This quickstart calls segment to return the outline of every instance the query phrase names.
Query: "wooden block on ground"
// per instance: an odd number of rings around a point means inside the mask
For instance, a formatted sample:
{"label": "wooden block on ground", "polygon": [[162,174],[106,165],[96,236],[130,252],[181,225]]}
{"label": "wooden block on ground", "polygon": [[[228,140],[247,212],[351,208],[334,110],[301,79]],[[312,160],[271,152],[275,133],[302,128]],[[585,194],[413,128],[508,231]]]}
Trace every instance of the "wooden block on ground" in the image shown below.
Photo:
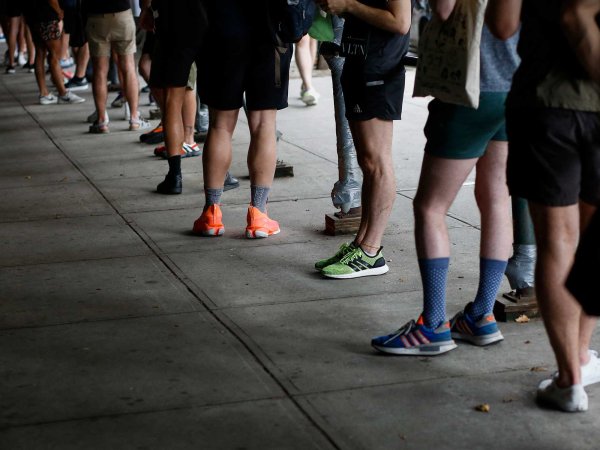
{"label": "wooden block on ground", "polygon": [[354,208],[357,212],[352,211],[348,214],[343,214],[339,212],[334,214],[327,214],[325,217],[325,234],[334,236],[336,235],[349,234],[353,234],[357,232],[360,225],[361,217],[361,208]]}
{"label": "wooden block on ground", "polygon": [[294,173],[293,166],[286,163],[284,161],[278,160],[277,163],[275,173],[275,178],[288,177],[293,177]]}
{"label": "wooden block on ground", "polygon": [[494,307],[494,314],[497,320],[503,322],[512,321],[516,319],[521,315],[525,315],[530,318],[534,318],[539,317],[539,311],[537,302],[535,298],[525,301],[522,299],[517,303],[504,298],[496,300]]}

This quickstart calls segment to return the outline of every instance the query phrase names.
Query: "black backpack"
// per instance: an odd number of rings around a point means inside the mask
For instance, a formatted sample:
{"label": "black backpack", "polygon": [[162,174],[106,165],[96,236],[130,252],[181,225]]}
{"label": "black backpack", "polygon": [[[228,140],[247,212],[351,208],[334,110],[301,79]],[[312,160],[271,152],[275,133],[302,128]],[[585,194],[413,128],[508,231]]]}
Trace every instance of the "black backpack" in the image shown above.
{"label": "black backpack", "polygon": [[274,31],[278,39],[285,43],[296,43],[307,33],[313,22],[317,9],[314,0],[273,0],[275,7],[272,19],[274,19],[273,24]]}

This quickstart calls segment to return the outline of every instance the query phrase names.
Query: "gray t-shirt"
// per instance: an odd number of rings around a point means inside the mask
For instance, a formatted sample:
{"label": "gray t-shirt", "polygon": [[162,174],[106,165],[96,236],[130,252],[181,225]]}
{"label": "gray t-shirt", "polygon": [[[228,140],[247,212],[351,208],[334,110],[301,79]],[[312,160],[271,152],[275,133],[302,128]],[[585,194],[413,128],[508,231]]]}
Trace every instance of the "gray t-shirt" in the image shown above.
{"label": "gray t-shirt", "polygon": [[517,52],[518,34],[505,41],[500,40],[494,37],[485,24],[482,31],[480,50],[480,88],[481,92],[509,92],[511,85],[513,76],[520,62]]}

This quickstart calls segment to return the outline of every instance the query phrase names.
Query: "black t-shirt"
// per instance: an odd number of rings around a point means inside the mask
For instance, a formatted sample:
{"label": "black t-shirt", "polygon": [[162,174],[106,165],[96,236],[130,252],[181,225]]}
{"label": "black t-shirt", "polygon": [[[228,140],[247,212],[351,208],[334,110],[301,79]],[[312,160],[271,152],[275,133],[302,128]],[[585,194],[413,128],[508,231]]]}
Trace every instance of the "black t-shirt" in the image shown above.
{"label": "black t-shirt", "polygon": [[[408,50],[409,44],[409,33],[402,35],[377,28],[352,15],[347,15],[342,40],[342,53],[346,56],[349,63],[358,63],[363,64],[367,72],[375,74],[385,74],[396,69],[402,70],[401,60]],[[387,9],[387,0],[359,0],[365,5],[381,9]],[[413,7],[416,0],[412,0]]]}
{"label": "black t-shirt", "polygon": [[58,15],[54,9],[49,4],[47,0],[27,0],[22,3],[24,16],[29,24],[34,23],[43,23],[58,20]]}
{"label": "black t-shirt", "polygon": [[208,27],[208,20],[205,6],[206,0],[181,0],[175,3],[173,0],[152,0],[152,8],[158,12],[155,25],[158,39],[164,42],[173,43],[173,45],[195,47],[201,43]]}
{"label": "black t-shirt", "polygon": [[84,11],[88,14],[101,14],[116,13],[125,11],[130,9],[131,5],[129,0],[83,0],[82,5]]}

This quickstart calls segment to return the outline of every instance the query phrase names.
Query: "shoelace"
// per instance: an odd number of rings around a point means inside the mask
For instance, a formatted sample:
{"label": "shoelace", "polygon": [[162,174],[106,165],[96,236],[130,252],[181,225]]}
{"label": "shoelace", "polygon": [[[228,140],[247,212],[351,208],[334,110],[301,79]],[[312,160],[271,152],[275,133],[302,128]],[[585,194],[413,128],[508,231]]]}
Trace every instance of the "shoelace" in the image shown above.
{"label": "shoelace", "polygon": [[394,334],[396,336],[402,335],[406,335],[413,331],[416,327],[416,324],[414,320],[411,320],[403,326],[397,330]]}
{"label": "shoelace", "polygon": [[345,264],[357,259],[362,256],[362,252],[360,248],[356,248],[344,256],[340,261],[340,263]]}

